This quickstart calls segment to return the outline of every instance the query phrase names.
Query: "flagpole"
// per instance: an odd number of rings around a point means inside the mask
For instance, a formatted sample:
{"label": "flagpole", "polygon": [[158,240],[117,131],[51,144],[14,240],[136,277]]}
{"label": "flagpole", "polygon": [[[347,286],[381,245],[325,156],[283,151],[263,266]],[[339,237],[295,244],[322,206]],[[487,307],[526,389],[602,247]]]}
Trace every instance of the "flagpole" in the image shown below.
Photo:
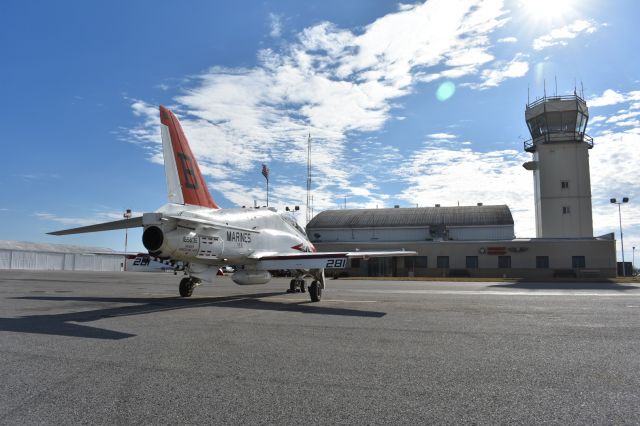
{"label": "flagpole", "polygon": [[267,199],[267,208],[269,205],[269,170],[268,166],[264,163],[263,162],[262,169],[262,174],[265,178],[266,179]]}

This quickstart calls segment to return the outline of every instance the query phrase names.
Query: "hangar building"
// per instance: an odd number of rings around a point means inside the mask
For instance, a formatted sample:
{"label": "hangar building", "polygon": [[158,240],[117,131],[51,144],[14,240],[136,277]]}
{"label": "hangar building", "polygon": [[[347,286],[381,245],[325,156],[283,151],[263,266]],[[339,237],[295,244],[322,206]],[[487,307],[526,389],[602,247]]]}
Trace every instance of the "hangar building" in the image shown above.
{"label": "hangar building", "polygon": [[44,244],[16,241],[0,241],[0,269],[51,270],[86,271],[121,271],[123,267],[124,257],[123,255],[110,249],[102,248],[55,244]]}
{"label": "hangar building", "polygon": [[515,238],[513,218],[507,205],[481,206],[404,208],[324,211],[313,218],[307,225],[307,234],[319,251],[339,251],[404,249],[418,252],[416,257],[376,258],[365,260],[352,259],[348,273],[361,276],[457,276],[518,277],[527,278],[570,277],[616,277],[615,240],[613,234],[593,238],[589,158],[588,152],[593,146],[593,139],[585,134],[588,118],[588,109],[585,101],[576,94],[568,96],[543,97],[526,106],[525,119],[532,138],[524,143],[524,150],[534,156],[522,166],[533,173],[536,238]]}
{"label": "hangar building", "polygon": [[612,235],[595,238],[514,238],[514,222],[509,208],[505,205],[495,206],[426,207],[415,208],[355,209],[325,211],[318,214],[308,223],[307,230],[310,239],[319,251],[363,251],[404,249],[417,252],[417,257],[373,258],[366,260],[352,259],[347,272],[353,276],[454,276],[544,278],[559,277],[615,277],[615,242]]}

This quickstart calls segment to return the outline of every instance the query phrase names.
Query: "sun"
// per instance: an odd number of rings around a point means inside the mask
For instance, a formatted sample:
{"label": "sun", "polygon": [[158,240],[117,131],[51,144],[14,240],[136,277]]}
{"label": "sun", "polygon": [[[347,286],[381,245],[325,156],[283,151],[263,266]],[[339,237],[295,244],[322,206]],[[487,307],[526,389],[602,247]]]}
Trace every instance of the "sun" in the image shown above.
{"label": "sun", "polygon": [[549,22],[566,21],[577,15],[579,11],[575,9],[581,5],[577,0],[516,0],[516,4],[522,13],[526,14],[528,19],[535,21],[545,21]]}

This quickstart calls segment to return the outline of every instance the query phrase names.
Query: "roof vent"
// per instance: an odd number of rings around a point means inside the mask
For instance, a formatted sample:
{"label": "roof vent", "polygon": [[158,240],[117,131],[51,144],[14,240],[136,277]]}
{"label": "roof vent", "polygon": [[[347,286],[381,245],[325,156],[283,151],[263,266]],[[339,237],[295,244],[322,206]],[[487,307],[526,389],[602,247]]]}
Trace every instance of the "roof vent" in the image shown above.
{"label": "roof vent", "polygon": [[440,207],[440,204],[435,204],[435,207]]}
{"label": "roof vent", "polygon": [[478,204],[477,202],[477,206],[483,206],[483,203],[479,202]]}

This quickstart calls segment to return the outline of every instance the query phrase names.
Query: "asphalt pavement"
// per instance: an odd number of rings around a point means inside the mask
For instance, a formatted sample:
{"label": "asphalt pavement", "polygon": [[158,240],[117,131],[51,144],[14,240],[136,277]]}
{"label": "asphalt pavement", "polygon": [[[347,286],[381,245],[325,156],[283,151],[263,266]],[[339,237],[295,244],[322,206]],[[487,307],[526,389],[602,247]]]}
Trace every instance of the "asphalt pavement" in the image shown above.
{"label": "asphalt pavement", "polygon": [[107,273],[0,271],[0,424],[419,424],[640,424],[640,284],[592,283],[472,283],[329,280],[321,303],[310,303],[307,294],[287,294],[288,280],[279,278],[263,286],[237,286],[224,276],[216,284],[199,286],[190,299],[177,297],[179,276],[157,273]]}

